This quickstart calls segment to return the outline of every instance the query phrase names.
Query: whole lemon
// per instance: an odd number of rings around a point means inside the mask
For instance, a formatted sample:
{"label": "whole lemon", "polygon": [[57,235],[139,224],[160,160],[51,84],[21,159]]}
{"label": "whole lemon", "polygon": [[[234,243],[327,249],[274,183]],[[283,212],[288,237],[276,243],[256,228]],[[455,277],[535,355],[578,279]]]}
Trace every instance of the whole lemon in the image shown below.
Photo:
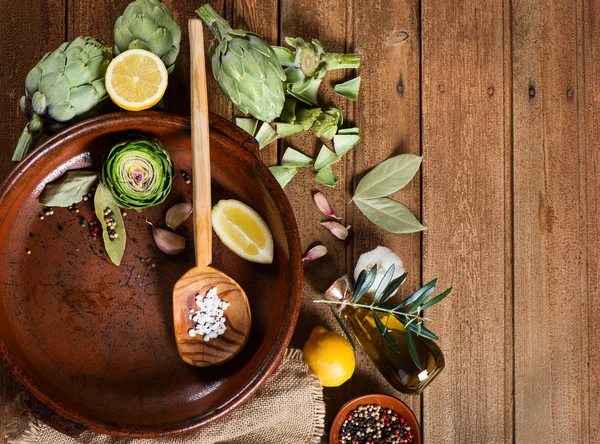
{"label": "whole lemon", "polygon": [[353,374],[355,367],[355,361],[354,352],[351,346],[347,340],[338,334],[330,331],[320,326],[316,326],[313,330],[303,349],[304,357],[312,373],[320,379],[324,387],[335,387],[339,386],[348,380]]}

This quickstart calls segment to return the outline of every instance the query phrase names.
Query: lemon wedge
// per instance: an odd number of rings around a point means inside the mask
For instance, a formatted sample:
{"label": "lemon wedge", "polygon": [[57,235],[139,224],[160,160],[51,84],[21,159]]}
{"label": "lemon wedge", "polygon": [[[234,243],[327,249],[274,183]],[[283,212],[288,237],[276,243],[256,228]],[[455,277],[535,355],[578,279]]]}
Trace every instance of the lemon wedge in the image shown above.
{"label": "lemon wedge", "polygon": [[249,261],[259,263],[268,264],[272,263],[274,247],[273,239],[270,231],[263,219],[251,208],[238,200],[221,200],[212,208],[212,223],[214,231],[223,243],[237,255]]}
{"label": "lemon wedge", "polygon": [[105,80],[106,90],[113,102],[123,109],[134,111],[138,111],[150,108],[160,101],[166,90],[168,82],[168,72],[162,60],[152,52],[140,49],[133,49],[125,51],[113,59],[107,69]]}

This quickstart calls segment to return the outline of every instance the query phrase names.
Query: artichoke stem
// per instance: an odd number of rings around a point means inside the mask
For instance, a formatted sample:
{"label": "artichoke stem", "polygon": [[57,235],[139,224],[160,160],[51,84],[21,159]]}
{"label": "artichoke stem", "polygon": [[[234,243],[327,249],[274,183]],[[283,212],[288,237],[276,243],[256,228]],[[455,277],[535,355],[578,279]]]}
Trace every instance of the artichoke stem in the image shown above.
{"label": "artichoke stem", "polygon": [[12,162],[18,162],[37,144],[43,133],[43,120],[36,114],[34,114],[30,122],[25,126],[17,144],[15,151],[12,158]]}
{"label": "artichoke stem", "polygon": [[322,56],[322,58],[327,64],[327,70],[344,69],[359,68],[361,63],[361,54],[345,54],[327,53]]}
{"label": "artichoke stem", "polygon": [[217,38],[220,40],[232,29],[226,21],[208,4],[205,4],[195,11],[198,15],[210,28]]}

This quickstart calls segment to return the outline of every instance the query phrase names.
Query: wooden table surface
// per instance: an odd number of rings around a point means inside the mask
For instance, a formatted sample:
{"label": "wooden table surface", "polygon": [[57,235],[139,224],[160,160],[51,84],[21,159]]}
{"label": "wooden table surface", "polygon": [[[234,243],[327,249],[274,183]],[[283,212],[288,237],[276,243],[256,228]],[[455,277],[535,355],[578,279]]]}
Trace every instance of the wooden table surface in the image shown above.
{"label": "wooden table surface", "polygon": [[[589,0],[490,0],[483,2],[472,0],[223,0],[210,2],[237,27],[256,31],[273,44],[290,35],[319,39],[329,51],[358,51],[363,57],[361,92],[357,103],[337,101],[349,120],[361,128],[362,142],[333,169],[340,182],[337,189],[322,190],[352,229],[352,236],[343,244],[317,224],[320,216],[311,200],[311,190],[319,189],[308,171],[302,171],[286,189],[295,210],[304,248],[321,240],[331,254],[317,263],[306,265],[306,293],[294,343],[301,346],[317,323],[335,327],[326,308],[310,303],[336,278],[352,268],[358,255],[380,244],[390,247],[402,257],[409,275],[404,292],[438,276],[440,288],[455,285],[453,295],[427,313],[446,357],[446,371],[420,396],[401,396],[421,418],[425,443],[600,443],[600,264],[598,224],[600,220],[600,125],[600,2]],[[3,178],[12,167],[10,158],[25,121],[17,109],[26,74],[42,54],[79,35],[91,35],[112,43],[112,26],[129,0],[0,0],[0,174]],[[360,176],[381,161],[399,152],[424,155],[423,168],[412,183],[395,196],[412,209],[429,229],[423,234],[395,235],[379,230],[347,201]],[[365,392],[386,392],[399,395],[380,377],[364,353],[358,351],[355,377],[340,388],[325,390],[329,419],[343,402]],[[166,100],[167,111],[189,113],[189,61],[186,31]],[[310,134],[262,150],[265,163],[274,165],[285,146],[292,145],[313,156],[320,145]],[[183,29],[202,0],[166,0]],[[236,112],[212,80],[209,85],[211,110],[230,119]],[[0,374],[4,398],[15,392],[9,375]],[[338,81],[350,72],[328,77]],[[326,90],[324,100],[335,100]]]}

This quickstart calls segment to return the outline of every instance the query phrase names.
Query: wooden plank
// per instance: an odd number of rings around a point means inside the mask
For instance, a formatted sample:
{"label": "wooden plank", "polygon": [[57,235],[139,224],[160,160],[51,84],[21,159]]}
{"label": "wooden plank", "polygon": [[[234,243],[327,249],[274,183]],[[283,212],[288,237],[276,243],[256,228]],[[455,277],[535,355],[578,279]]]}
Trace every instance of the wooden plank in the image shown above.
{"label": "wooden plank", "polygon": [[[268,43],[272,45],[278,44],[279,26],[278,0],[233,0],[233,9],[234,13],[233,22],[233,27],[254,32],[258,34]],[[268,147],[270,148],[261,150],[261,157],[267,166],[276,164],[278,157],[277,148],[273,147]],[[239,110],[234,109],[233,116],[239,116],[244,115]]]}
{"label": "wooden plank", "polygon": [[2,20],[2,25],[0,31],[0,53],[2,57],[0,64],[0,113],[2,120],[0,127],[0,180],[4,179],[13,166],[11,159],[15,147],[27,120],[21,113],[19,109],[19,101],[24,92],[25,79],[28,73],[45,53],[56,49],[65,39],[65,25],[64,21],[65,5],[65,0],[50,0],[46,2],[42,2],[31,0],[25,0],[18,2],[0,1],[0,16]]}
{"label": "wooden plank", "polygon": [[511,441],[506,435],[505,412],[511,408],[510,395],[506,393],[506,378],[510,376],[511,361],[505,362],[505,348],[506,312],[511,307],[505,299],[505,247],[505,175],[504,83],[503,1],[495,0],[480,8],[477,2],[423,2],[422,7],[422,67],[423,221],[428,228],[423,240],[423,281],[439,277],[439,288],[455,285],[451,298],[426,313],[432,320],[431,327],[441,338],[440,345],[446,357],[446,369],[423,394],[424,442],[497,443]]}
{"label": "wooden plank", "polygon": [[[323,243],[330,253],[320,260],[305,264],[304,299],[301,312],[292,345],[301,348],[315,326],[322,325],[330,329],[340,331],[335,321],[326,307],[314,305],[312,301],[320,296],[333,281],[347,272],[346,261],[346,246],[349,241],[343,242],[334,237],[324,228],[319,225],[318,221],[327,219],[318,211],[312,200],[312,194],[318,190],[323,192],[336,212],[346,224],[353,224],[345,205],[349,199],[347,192],[349,183],[345,172],[351,167],[351,155],[334,165],[333,170],[340,182],[335,189],[330,189],[313,181],[314,173],[307,168],[302,170],[286,187],[286,193],[291,202],[301,235],[302,247],[306,250],[315,243]],[[313,0],[280,0],[280,41],[286,37],[301,37],[307,40],[317,38],[329,52],[345,52],[347,45],[347,32],[346,23],[347,5],[345,0],[323,0],[316,8]],[[356,370],[354,378],[340,388],[326,389],[325,394],[328,406],[327,412],[329,420],[348,398],[346,390],[351,391],[354,381],[371,378],[372,372],[361,368]],[[301,135],[289,138],[283,142],[283,147],[292,146],[315,158],[322,143],[309,132]],[[334,72],[328,74],[321,88],[322,103],[334,103],[340,107],[347,117],[347,109],[345,101],[335,98],[329,83],[338,81],[346,73]]]}
{"label": "wooden plank", "polygon": [[[2,22],[0,29],[0,92],[0,113],[2,120],[0,127],[0,180],[4,179],[13,166],[11,158],[18,139],[27,120],[19,111],[19,100],[23,93],[26,75],[46,52],[56,49],[65,39],[65,0],[50,0],[46,2],[24,0],[17,3],[6,1],[0,2],[0,15]],[[6,369],[0,364],[0,405],[4,405],[13,400],[19,390]],[[5,442],[3,434],[7,421],[6,412],[3,407],[0,411],[0,442]]]}
{"label": "wooden plank", "polygon": [[584,338],[587,338],[586,324],[582,322],[585,300],[585,290],[579,281],[585,279],[584,246],[581,242],[584,228],[585,202],[581,195],[579,168],[582,154],[578,147],[578,40],[577,9],[570,3],[547,0],[536,4],[524,1],[513,1],[514,123],[514,153],[515,315],[515,437],[517,442],[584,442],[586,416],[585,363]]}
{"label": "wooden plank", "polygon": [[584,64],[578,78],[579,87],[577,93],[581,104],[579,108],[581,157],[586,162],[579,168],[585,180],[581,182],[582,189],[581,198],[587,200],[586,229],[583,241],[587,248],[587,282],[582,279],[587,291],[587,305],[582,304],[582,325],[587,319],[587,345],[584,337],[583,343],[587,346],[588,362],[587,377],[583,382],[582,392],[588,393],[587,421],[582,422],[582,434],[591,443],[600,442],[600,348],[597,341],[600,336],[600,160],[597,147],[600,146],[600,127],[597,123],[600,118],[600,47],[594,43],[600,39],[600,6],[597,1],[587,0],[582,2],[579,24],[584,45],[580,42],[578,55],[582,57]]}
{"label": "wooden plank", "polygon": [[[362,142],[356,148],[354,154],[354,187],[363,174],[387,158],[402,153],[420,154],[420,31],[419,2],[415,0],[402,0],[394,2],[355,0],[353,4],[354,42],[355,50],[363,55],[363,67],[360,71],[361,89],[354,111],[356,125],[361,128]],[[400,296],[407,296],[421,285],[421,235],[417,233],[401,235],[388,233],[371,223],[356,207],[352,207],[355,233],[351,269],[360,255],[380,245],[388,247],[400,255],[409,274],[407,280],[399,292]],[[346,392],[348,398],[375,391],[389,393],[402,399],[420,416],[420,397],[400,394],[383,379],[365,354],[361,352],[358,356],[359,367],[370,377],[358,378]],[[404,203],[420,218],[421,179],[418,173],[410,184],[392,197]]]}

